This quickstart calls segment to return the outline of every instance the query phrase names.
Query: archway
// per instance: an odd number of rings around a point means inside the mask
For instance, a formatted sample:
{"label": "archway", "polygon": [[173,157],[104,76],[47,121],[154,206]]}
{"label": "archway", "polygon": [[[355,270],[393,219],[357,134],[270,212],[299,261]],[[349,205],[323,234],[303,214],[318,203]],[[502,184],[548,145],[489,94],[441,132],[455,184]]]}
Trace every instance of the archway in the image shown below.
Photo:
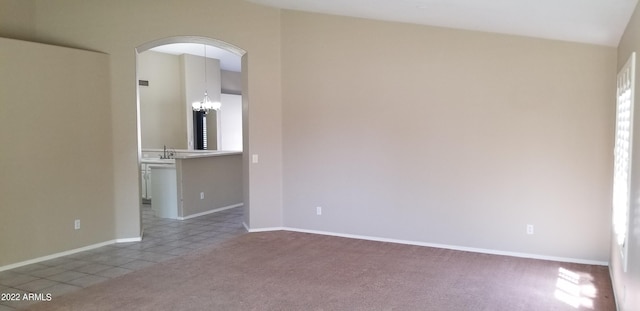
{"label": "archway", "polygon": [[[242,165],[242,188],[243,196],[245,227],[247,226],[249,217],[249,184],[248,155],[247,157],[249,134],[248,129],[249,123],[248,112],[247,75],[247,55],[246,51],[236,46],[220,40],[206,37],[194,36],[177,36],[159,39],[142,44],[135,49],[136,53],[136,84],[139,82],[139,54],[157,47],[171,44],[182,43],[196,44],[210,46],[221,49],[238,56],[241,60],[242,67],[241,71],[242,77],[241,89],[242,99],[242,126],[244,135],[242,135],[243,156]],[[140,167],[142,154],[140,94],[139,88],[136,86],[136,97],[137,113],[136,117],[137,123],[137,139],[138,167]],[[142,191],[140,188],[141,182],[138,183],[140,197],[141,197],[139,206],[140,212],[140,228],[143,228],[142,217]]]}

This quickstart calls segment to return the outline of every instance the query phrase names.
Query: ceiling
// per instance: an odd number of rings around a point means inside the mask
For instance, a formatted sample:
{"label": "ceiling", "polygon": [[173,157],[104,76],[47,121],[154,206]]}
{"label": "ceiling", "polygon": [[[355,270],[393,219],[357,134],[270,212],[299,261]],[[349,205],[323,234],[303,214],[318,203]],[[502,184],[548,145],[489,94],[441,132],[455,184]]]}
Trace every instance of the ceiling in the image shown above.
{"label": "ceiling", "polygon": [[[241,72],[241,57],[229,51],[214,46],[206,45],[206,54],[207,58],[214,58],[220,60],[220,69],[237,72]],[[176,55],[187,54],[200,56],[204,56],[205,50],[203,44],[187,43],[176,43],[174,44],[169,44],[151,48],[152,51]]]}
{"label": "ceiling", "polygon": [[498,33],[610,46],[617,46],[638,0],[246,0],[254,3],[285,9],[409,23],[478,31]]}
{"label": "ceiling", "polygon": [[[391,21],[487,32],[508,34],[609,46],[617,46],[638,0],[246,0],[250,2],[278,8]],[[240,56],[213,46],[207,46],[207,57],[219,59],[223,70],[240,72],[241,68]],[[203,44],[180,43],[160,46],[150,50],[178,55],[185,53],[204,56]]]}

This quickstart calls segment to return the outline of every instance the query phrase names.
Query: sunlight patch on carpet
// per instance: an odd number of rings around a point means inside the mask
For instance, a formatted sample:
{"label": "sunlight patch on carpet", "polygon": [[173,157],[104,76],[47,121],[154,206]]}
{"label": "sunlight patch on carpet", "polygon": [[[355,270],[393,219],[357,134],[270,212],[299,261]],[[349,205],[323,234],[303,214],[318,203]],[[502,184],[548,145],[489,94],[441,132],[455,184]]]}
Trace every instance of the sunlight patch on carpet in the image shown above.
{"label": "sunlight patch on carpet", "polygon": [[559,270],[556,285],[556,289],[554,293],[555,298],[577,309],[581,307],[592,309],[594,308],[594,300],[597,296],[597,290],[592,281],[593,277],[589,274],[583,274],[583,275],[561,267]]}

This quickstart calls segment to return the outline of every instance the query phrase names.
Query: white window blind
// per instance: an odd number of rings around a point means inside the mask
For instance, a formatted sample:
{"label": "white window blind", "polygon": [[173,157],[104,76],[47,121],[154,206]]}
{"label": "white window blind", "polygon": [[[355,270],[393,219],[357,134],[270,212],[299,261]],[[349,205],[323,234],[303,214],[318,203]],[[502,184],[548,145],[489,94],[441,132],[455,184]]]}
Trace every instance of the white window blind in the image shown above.
{"label": "white window blind", "polygon": [[613,206],[613,224],[615,237],[618,245],[623,263],[624,271],[627,271],[627,249],[630,197],[630,179],[632,155],[632,148],[634,101],[635,67],[635,51],[625,65],[620,71],[617,76],[617,93],[614,156]]}
{"label": "white window blind", "polygon": [[203,115],[202,120],[202,128],[203,146],[203,150],[207,150],[208,149],[207,140],[208,142],[207,131],[207,119],[206,115]]}

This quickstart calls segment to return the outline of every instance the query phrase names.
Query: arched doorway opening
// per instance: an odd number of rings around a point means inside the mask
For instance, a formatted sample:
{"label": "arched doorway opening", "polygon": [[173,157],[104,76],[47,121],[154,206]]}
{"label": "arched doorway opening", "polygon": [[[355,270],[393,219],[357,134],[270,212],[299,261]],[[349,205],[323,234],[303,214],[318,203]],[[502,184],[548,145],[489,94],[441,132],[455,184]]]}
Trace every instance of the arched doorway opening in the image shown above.
{"label": "arched doorway opening", "polygon": [[[249,197],[248,164],[246,153],[248,149],[248,105],[246,79],[247,72],[246,63],[247,56],[245,50],[233,45],[220,40],[206,37],[192,36],[178,36],[160,39],[145,43],[136,48],[136,67],[137,113],[137,135],[138,167],[141,167],[141,160],[143,153],[143,143],[141,124],[141,98],[140,94],[139,83],[143,83],[140,78],[140,55],[145,52],[152,50],[156,50],[164,46],[175,45],[181,44],[186,46],[191,45],[200,47],[198,51],[202,51],[203,46],[207,58],[216,58],[210,52],[208,56],[206,51],[217,50],[222,50],[228,55],[236,56],[238,60],[238,66],[243,77],[238,78],[239,89],[238,93],[242,95],[240,106],[237,113],[241,114],[242,131],[241,140],[241,150],[244,150],[242,158],[242,195],[244,206],[244,218],[246,224],[249,217],[249,210],[247,201]],[[193,127],[190,120],[191,116],[187,113],[183,113],[184,123],[188,132],[184,137],[186,141],[184,145],[179,145],[179,149],[194,150],[193,142],[186,137],[194,137],[194,133],[190,132]],[[141,181],[139,184],[140,202],[140,226],[144,230],[142,218],[143,194],[145,191],[143,188],[144,179],[144,174],[139,174]],[[188,51],[184,53],[202,56]],[[204,64],[209,64],[205,58]]]}

